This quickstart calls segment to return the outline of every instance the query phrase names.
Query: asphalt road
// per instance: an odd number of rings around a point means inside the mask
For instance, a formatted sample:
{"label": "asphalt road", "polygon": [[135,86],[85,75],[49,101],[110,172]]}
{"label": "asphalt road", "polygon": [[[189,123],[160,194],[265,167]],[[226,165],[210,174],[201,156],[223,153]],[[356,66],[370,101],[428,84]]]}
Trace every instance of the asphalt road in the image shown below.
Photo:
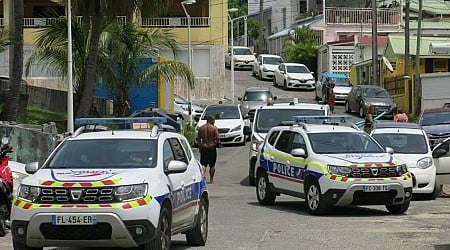
{"label": "asphalt road", "polygon": [[[184,235],[173,236],[172,249],[189,249],[300,249],[450,249],[450,199],[438,198],[432,201],[414,200],[406,214],[395,216],[389,214],[384,206],[370,206],[341,208],[333,210],[328,216],[312,216],[308,214],[303,200],[283,195],[278,197],[275,204],[271,206],[262,206],[257,203],[255,187],[247,185],[249,143],[245,146],[229,146],[219,149],[216,175],[214,184],[209,185],[210,200],[209,223],[209,234],[206,246],[202,247],[189,247],[185,240]],[[270,81],[262,82],[252,77],[249,71],[236,71],[236,76],[235,94],[243,93],[245,87],[262,85],[271,87],[274,93],[281,98],[296,97],[305,102],[313,102],[313,92],[293,91],[286,91],[273,87]],[[9,234],[4,238],[0,239],[0,249],[11,249],[11,235]],[[343,106],[338,106],[336,110],[338,114],[343,112]],[[49,249],[80,249],[78,248],[45,248]]]}

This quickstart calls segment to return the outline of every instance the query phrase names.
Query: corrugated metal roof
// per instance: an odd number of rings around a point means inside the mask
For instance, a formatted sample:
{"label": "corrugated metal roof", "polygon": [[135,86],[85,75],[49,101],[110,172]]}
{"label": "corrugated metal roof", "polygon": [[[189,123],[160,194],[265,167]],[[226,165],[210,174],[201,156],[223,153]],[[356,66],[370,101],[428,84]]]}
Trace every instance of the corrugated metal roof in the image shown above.
{"label": "corrugated metal roof", "polygon": [[[424,0],[422,6],[423,4],[422,9],[424,13],[435,14],[439,14],[450,15],[450,1],[438,0]],[[410,0],[410,10],[416,12],[420,11],[419,10],[419,0]]]}
{"label": "corrugated metal roof", "polygon": [[[405,46],[405,40],[404,36],[394,35],[388,35],[388,43],[386,51],[385,56],[389,58],[390,57],[404,56]],[[450,38],[444,37],[422,37],[420,47],[420,56],[437,56],[431,53],[429,47],[431,43],[450,43]],[[410,54],[415,56],[417,45],[417,37],[413,36],[415,37],[410,37]]]}
{"label": "corrugated metal roof", "polygon": [[268,37],[268,39],[273,39],[285,36],[287,36],[289,33],[293,28],[294,27],[300,28],[304,26],[310,26],[310,25],[320,21],[323,21],[323,15],[319,15],[315,16],[303,19],[296,22],[289,28],[285,29],[274,34]]}
{"label": "corrugated metal roof", "polygon": [[[422,29],[439,29],[446,30],[450,29],[450,22],[442,21],[436,22],[422,21],[421,26],[422,24]],[[410,21],[410,29],[417,29],[418,25],[418,21]]]}

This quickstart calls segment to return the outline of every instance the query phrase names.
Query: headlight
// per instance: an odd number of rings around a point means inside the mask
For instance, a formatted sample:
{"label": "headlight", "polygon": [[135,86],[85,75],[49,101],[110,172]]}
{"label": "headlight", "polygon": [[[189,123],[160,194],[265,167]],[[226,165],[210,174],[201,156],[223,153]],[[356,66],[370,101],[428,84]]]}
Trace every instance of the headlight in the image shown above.
{"label": "headlight", "polygon": [[28,176],[28,175],[18,172],[12,171],[12,175],[15,183],[20,184],[24,178]]}
{"label": "headlight", "polygon": [[417,161],[417,165],[416,163],[417,168],[424,169],[426,169],[430,167],[431,165],[432,167],[432,162],[433,162],[432,158],[428,157],[424,157],[426,158],[423,158]]}
{"label": "headlight", "polygon": [[115,188],[115,195],[117,199],[117,200],[122,201],[141,198],[145,197],[147,193],[147,184],[136,184],[138,185],[134,185],[120,186]]}
{"label": "headlight", "polygon": [[262,141],[254,141],[256,142],[252,142],[251,149],[254,151],[258,151],[258,147],[264,142]]}
{"label": "headlight", "polygon": [[364,106],[368,108],[369,107],[372,105],[367,101],[364,101]]}
{"label": "headlight", "polygon": [[231,129],[230,133],[231,132],[234,132],[242,130],[241,129],[241,125],[236,126],[235,128]]}
{"label": "headlight", "polygon": [[348,175],[352,172],[350,167],[341,166],[329,165],[328,166],[328,170],[331,174],[345,176],[350,176]]}
{"label": "headlight", "polygon": [[32,202],[32,203],[37,201],[39,197],[40,193],[40,187],[24,185],[20,185],[19,187],[18,196],[20,198],[27,201]]}
{"label": "headlight", "polygon": [[408,170],[406,164],[400,164],[402,165],[397,165],[396,169],[398,174],[401,175],[402,175],[408,172]]}

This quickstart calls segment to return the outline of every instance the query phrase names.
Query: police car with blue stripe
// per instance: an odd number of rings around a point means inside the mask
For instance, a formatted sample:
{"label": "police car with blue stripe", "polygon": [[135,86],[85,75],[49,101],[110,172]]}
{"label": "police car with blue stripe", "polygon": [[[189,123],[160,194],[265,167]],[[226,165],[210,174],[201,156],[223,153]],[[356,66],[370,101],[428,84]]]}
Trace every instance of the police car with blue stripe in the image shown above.
{"label": "police car with blue stripe", "polygon": [[[96,118],[76,119],[76,124],[81,126],[77,131],[59,144],[41,167],[37,162],[26,164],[26,171],[32,175],[24,179],[15,194],[12,211],[11,224],[14,249],[42,249],[47,246],[110,247],[117,247],[141,249],[169,249],[171,244],[171,235],[185,233],[188,244],[195,246],[205,246],[208,233],[208,216],[209,200],[206,182],[201,172],[201,167],[185,137],[172,131],[167,131],[168,127],[164,126],[165,118],[142,118]],[[122,127],[129,126],[141,129],[115,129],[99,131],[91,124],[110,124],[107,126]],[[88,128],[95,131],[86,132]]]}
{"label": "police car with blue stripe", "polygon": [[354,125],[348,126],[342,126],[352,117],[348,116],[296,116],[290,124],[274,127],[269,130],[263,144],[259,147],[256,177],[256,192],[259,203],[263,205],[273,204],[278,195],[285,194],[305,199],[308,211],[312,214],[324,214],[333,206],[368,205],[386,205],[387,210],[393,214],[401,214],[407,211],[411,200],[414,176],[409,172],[404,162],[394,156],[392,148],[382,148],[374,139]]}

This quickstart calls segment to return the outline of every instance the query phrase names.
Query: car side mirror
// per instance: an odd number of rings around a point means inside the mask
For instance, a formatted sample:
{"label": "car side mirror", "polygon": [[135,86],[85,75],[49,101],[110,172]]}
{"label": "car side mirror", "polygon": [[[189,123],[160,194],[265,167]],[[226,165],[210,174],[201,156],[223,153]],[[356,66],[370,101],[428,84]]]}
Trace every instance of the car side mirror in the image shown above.
{"label": "car side mirror", "polygon": [[27,163],[25,166],[25,170],[28,174],[32,174],[36,173],[39,168],[39,163],[37,162],[30,162],[32,163]]}
{"label": "car side mirror", "polygon": [[306,151],[302,148],[296,148],[291,150],[291,155],[297,157],[305,157],[306,155]]}
{"label": "car side mirror", "polygon": [[388,153],[392,155],[393,153],[394,155],[394,149],[390,147],[386,147],[386,153]]}
{"label": "car side mirror", "polygon": [[447,154],[447,151],[445,149],[439,148],[441,149],[438,149],[432,152],[432,157],[435,158],[439,158]]}
{"label": "car side mirror", "polygon": [[309,72],[312,74],[314,74],[314,72]]}
{"label": "car side mirror", "polygon": [[169,162],[168,167],[168,172],[169,174],[174,173],[181,173],[187,170],[188,165],[185,162],[176,160],[173,160]]}

